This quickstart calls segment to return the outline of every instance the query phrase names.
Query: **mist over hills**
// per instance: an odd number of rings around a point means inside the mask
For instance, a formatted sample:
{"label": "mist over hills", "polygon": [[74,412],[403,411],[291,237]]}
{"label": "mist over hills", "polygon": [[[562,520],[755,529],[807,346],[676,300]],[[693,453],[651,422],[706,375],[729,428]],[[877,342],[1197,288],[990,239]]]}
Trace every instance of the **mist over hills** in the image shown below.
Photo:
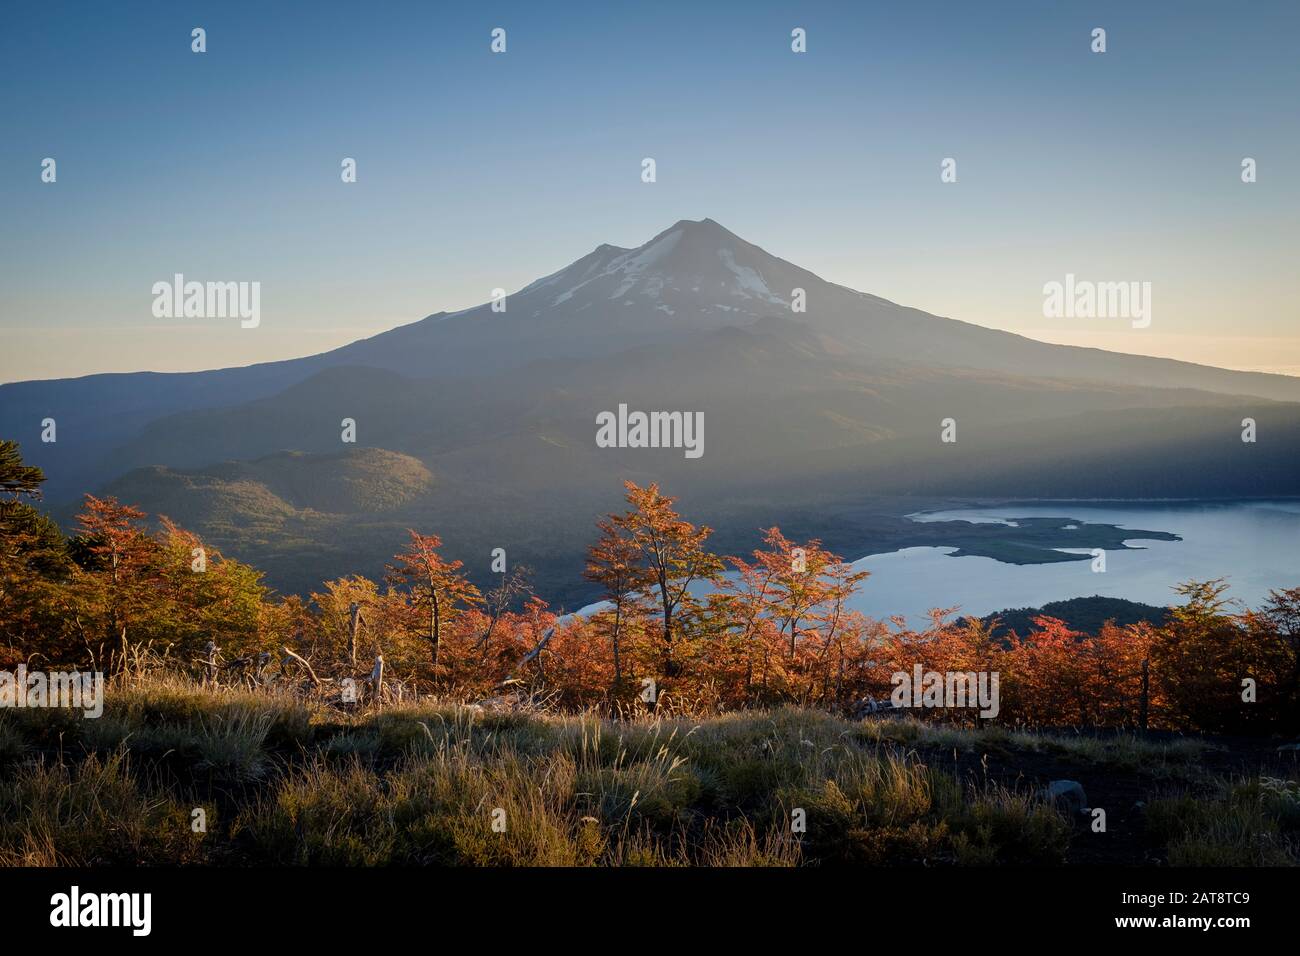
{"label": "mist over hills", "polygon": [[[265,567],[276,586],[299,591],[342,572],[378,573],[409,527],[438,532],[475,575],[486,571],[490,549],[499,546],[570,600],[594,517],[620,506],[622,480],[661,481],[691,517],[717,526],[720,547],[746,547],[761,524],[816,531],[854,556],[919,497],[1179,497],[1295,494],[1300,445],[1300,379],[1055,345],[932,315],[827,282],[706,220],[679,222],[635,250],[606,245],[509,296],[505,313],[484,306],[425,319],[308,359],[197,373],[111,375],[0,386],[0,434],[20,440],[25,456],[48,471],[50,500],[63,518],[78,495],[101,489],[191,527],[231,553]],[[632,409],[703,412],[705,453],[691,461],[678,449],[598,448],[595,417],[622,404]],[[40,421],[57,419],[59,442],[40,443]],[[1259,443],[1239,439],[1244,416],[1259,422]],[[957,419],[957,443],[940,443],[940,421]],[[343,418],[356,420],[356,445],[339,441]],[[795,288],[805,290],[806,313],[790,308]],[[870,501],[879,501],[878,520],[861,517]]]}

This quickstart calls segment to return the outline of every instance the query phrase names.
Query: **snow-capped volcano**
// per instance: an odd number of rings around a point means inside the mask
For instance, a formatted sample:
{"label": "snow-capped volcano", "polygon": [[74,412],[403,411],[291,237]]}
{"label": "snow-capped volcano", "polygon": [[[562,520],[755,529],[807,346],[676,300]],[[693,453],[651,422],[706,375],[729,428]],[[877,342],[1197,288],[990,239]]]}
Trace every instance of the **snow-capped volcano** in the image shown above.
{"label": "snow-capped volcano", "polygon": [[[506,312],[494,312],[488,303],[454,313],[441,313],[315,358],[330,364],[359,364],[391,369],[413,377],[499,370],[537,360],[599,356],[641,346],[678,345],[691,335],[732,327],[746,329],[779,320],[835,353],[883,363],[935,365],[1020,374],[1029,368],[1039,375],[1118,383],[1192,388],[1300,401],[1300,379],[1221,370],[1188,363],[1036,342],[1015,334],[940,317],[828,281],[741,238],[710,218],[678,221],[635,249],[603,244],[571,264],[508,295]],[[802,309],[792,308],[797,289],[801,291]]]}
{"label": "snow-capped volcano", "polygon": [[[567,267],[537,280],[507,298],[508,311],[533,320],[544,315],[575,316],[588,322],[597,318],[620,326],[642,318],[648,309],[662,321],[669,316],[696,328],[710,328],[788,312],[799,270],[741,239],[707,217],[701,221],[681,220],[639,247],[629,249],[604,243]],[[441,321],[480,316],[486,305],[434,317]]]}
{"label": "snow-capped volcano", "polygon": [[553,308],[580,297],[587,305],[605,299],[627,307],[641,300],[650,299],[660,310],[674,315],[674,305],[685,309],[735,311],[756,316],[789,304],[790,289],[782,293],[769,287],[762,272],[775,273],[770,258],[708,218],[698,222],[682,220],[635,250],[603,245],[574,265],[527,287],[521,296],[566,286],[550,303]]}
{"label": "snow-capped volcano", "polygon": [[[413,375],[467,368],[463,361],[450,360],[451,353],[469,354],[478,366],[498,367],[530,359],[584,356],[659,342],[665,337],[746,325],[775,316],[790,316],[793,290],[816,285],[859,300],[859,294],[836,287],[740,238],[711,219],[678,221],[636,249],[603,244],[571,264],[506,296],[506,311],[493,311],[489,302],[457,312],[437,314],[332,353],[346,361],[388,367]],[[831,296],[822,295],[823,305],[831,305]]]}
{"label": "snow-capped volcano", "polygon": [[[351,387],[368,400],[396,407],[383,390],[402,391],[391,376],[430,383],[438,389],[488,388],[496,396],[526,379],[576,395],[584,388],[573,377],[606,378],[612,391],[627,385],[631,369],[657,367],[653,380],[735,397],[762,366],[760,384],[799,378],[811,388],[834,387],[844,374],[829,363],[847,363],[893,380],[921,381],[931,375],[1030,377],[1065,381],[1071,387],[1188,389],[1300,402],[1300,378],[1223,370],[1167,360],[1041,343],[1017,335],[932,315],[833,283],[770,253],[707,218],[678,221],[635,249],[603,244],[570,264],[507,295],[505,312],[493,310],[490,302],[455,313],[440,313],[330,352],[294,360],[198,373],[110,375],[0,386],[0,434],[17,438],[50,473],[47,495],[78,493],[126,465],[167,460],[194,462],[314,446],[267,433],[249,446],[200,436],[235,402],[278,402],[302,385],[343,368],[354,368]],[[43,444],[37,426],[51,416],[81,441]],[[418,402],[405,414],[423,428],[438,417]],[[168,417],[195,441],[183,441],[158,423]],[[302,411],[310,416],[322,399],[313,396]],[[499,430],[508,424],[504,417],[480,427]],[[247,435],[256,430],[242,424],[232,435]],[[801,290],[802,309],[794,308],[795,290]],[[535,399],[517,399],[515,413]],[[192,412],[205,416],[202,422],[182,417]],[[185,456],[167,452],[184,445]],[[327,428],[323,440],[338,440]]]}

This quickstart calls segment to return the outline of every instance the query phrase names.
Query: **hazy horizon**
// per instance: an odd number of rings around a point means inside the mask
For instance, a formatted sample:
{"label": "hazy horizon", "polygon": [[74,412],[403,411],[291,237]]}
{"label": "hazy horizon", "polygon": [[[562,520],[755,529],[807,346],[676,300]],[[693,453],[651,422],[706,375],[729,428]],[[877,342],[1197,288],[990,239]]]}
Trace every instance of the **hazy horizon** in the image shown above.
{"label": "hazy horizon", "polygon": [[[1149,332],[1139,336],[1128,332],[1099,329],[1018,329],[967,320],[959,315],[944,316],[989,328],[1003,329],[1041,342],[1099,349],[1115,352],[1188,361],[1226,369],[1300,376],[1300,361],[1295,364],[1251,364],[1255,348],[1273,356],[1297,345],[1296,338],[1264,338],[1243,336],[1181,336]],[[174,358],[157,367],[132,366],[132,354],[122,355],[120,367],[102,366],[71,373],[31,374],[6,378],[0,374],[0,383],[82,377],[93,374],[147,372],[182,373],[276,362],[318,354],[438,315],[460,310],[441,309],[381,327],[342,327],[331,329],[294,328],[287,333],[294,341],[284,343],[284,351],[251,361],[217,364],[201,361],[190,363],[195,337],[214,334],[224,338],[234,334],[230,329],[218,330],[198,328],[187,323],[145,325],[138,327],[158,337],[185,336],[187,348],[174,352]],[[75,337],[85,330],[71,327],[55,333]],[[1199,349],[1213,350],[1215,358],[1198,358]],[[488,303],[488,297],[461,308],[481,306]],[[544,275],[572,264],[567,262]],[[49,335],[48,330],[32,334]],[[856,289],[871,294],[871,290]]]}
{"label": "hazy horizon", "polygon": [[[745,239],[830,281],[921,310],[1042,340],[1256,371],[1300,372],[1293,273],[1300,188],[1287,170],[1300,150],[1292,103],[1300,72],[1292,51],[1300,10],[1282,3],[1252,4],[1250,16],[1225,21],[1218,4],[1092,5],[1086,10],[1008,2],[995,18],[957,3],[921,10],[812,4],[793,11],[778,5],[666,6],[654,19],[604,7],[550,12],[508,3],[488,14],[399,3],[378,23],[331,2],[301,12],[242,3],[182,10],[150,2],[111,12],[65,4],[0,12],[0,107],[9,122],[0,162],[0,204],[8,225],[0,246],[0,381],[241,366],[313,354],[423,318],[488,301],[491,288],[518,289],[606,243],[636,247],[676,220],[711,217]],[[152,317],[150,286],[179,272],[200,280],[261,282],[261,326]],[[1099,281],[1152,283],[1155,320],[1141,330],[1120,319],[1045,319],[1042,286],[1070,274]],[[492,28],[507,30],[507,52],[489,52]],[[957,182],[940,183],[940,162],[956,158]],[[1257,160],[1258,182],[1241,182],[1242,158]],[[792,28],[807,30],[807,53],[791,52]],[[642,158],[656,158],[657,182],[640,181]],[[1093,28],[1107,29],[1107,52],[1089,50]],[[190,30],[207,30],[207,52],[192,53]],[[340,182],[342,159],[357,160],[357,182]],[[41,182],[43,158],[57,160],[57,182]]]}

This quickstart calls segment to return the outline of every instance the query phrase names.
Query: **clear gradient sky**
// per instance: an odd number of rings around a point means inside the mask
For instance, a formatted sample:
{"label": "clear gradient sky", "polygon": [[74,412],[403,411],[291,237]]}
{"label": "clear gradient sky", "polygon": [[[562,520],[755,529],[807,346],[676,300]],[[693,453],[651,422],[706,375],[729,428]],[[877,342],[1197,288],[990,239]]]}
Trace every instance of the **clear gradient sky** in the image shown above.
{"label": "clear gradient sky", "polygon": [[[0,381],[143,369],[193,370],[311,354],[430,314],[485,302],[496,285],[512,291],[605,243],[637,246],[678,219],[711,217],[750,241],[834,281],[932,312],[1042,338],[1229,366],[1300,373],[1300,309],[1295,288],[1300,249],[1300,2],[676,3],[343,3],[173,2],[2,4],[0,14]],[[262,324],[153,318],[151,286],[179,271],[191,279],[261,281]],[[1044,319],[1042,286],[1069,273],[1091,280],[1152,282],[1153,324],[1139,331],[1124,320]],[[490,30],[507,29],[508,53],[489,53]],[[342,157],[358,159],[358,183],[340,182]],[[957,158],[958,183],[940,183],[939,162]],[[207,29],[208,53],[190,52],[192,27]],[[808,53],[790,52],[790,30],[808,30]],[[1090,30],[1107,29],[1108,53],[1090,52]],[[1258,183],[1240,182],[1244,156],[1258,160]],[[40,182],[42,158],[57,159],[58,183]],[[658,182],[641,183],[640,160],[657,160]]]}

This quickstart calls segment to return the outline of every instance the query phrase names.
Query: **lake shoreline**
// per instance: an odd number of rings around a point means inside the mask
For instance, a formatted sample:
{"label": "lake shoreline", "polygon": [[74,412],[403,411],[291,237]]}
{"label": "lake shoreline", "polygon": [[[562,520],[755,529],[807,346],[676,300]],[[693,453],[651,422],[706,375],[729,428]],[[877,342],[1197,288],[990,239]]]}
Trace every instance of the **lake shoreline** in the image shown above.
{"label": "lake shoreline", "polygon": [[[969,616],[1096,595],[1162,606],[1176,603],[1178,583],[1225,577],[1233,589],[1229,596],[1252,606],[1264,601],[1270,589],[1300,584],[1300,563],[1292,543],[1300,536],[1300,498],[1273,496],[1257,499],[1208,499],[1109,502],[1053,500],[1005,502],[990,505],[929,508],[903,516],[911,528],[884,522],[897,537],[891,547],[849,551],[860,555],[851,564],[872,573],[853,605],[872,618],[902,614],[914,623],[923,620],[931,607],[956,605]],[[1076,554],[1052,554],[1069,535],[1077,535]],[[1124,541],[1141,541],[1141,546],[1128,546]]]}

